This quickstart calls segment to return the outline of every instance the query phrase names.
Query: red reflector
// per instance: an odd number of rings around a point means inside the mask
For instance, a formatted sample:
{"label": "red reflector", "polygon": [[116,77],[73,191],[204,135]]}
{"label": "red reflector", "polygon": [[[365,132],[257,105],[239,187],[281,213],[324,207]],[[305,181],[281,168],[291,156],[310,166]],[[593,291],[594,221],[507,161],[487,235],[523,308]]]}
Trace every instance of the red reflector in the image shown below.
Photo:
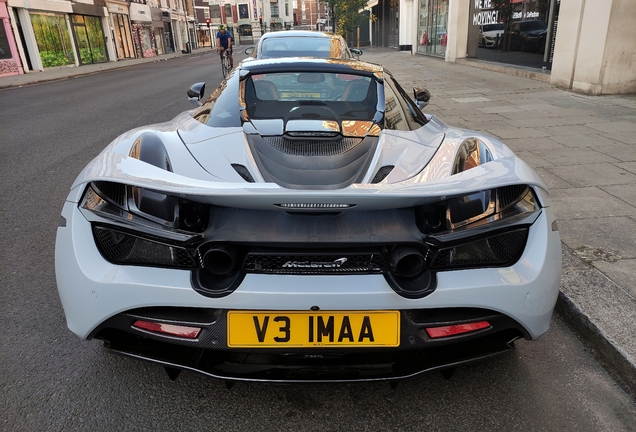
{"label": "red reflector", "polygon": [[474,331],[490,327],[489,322],[485,321],[470,323],[439,327],[425,328],[430,338],[436,338],[447,337]]}
{"label": "red reflector", "polygon": [[195,339],[202,330],[199,328],[166,324],[160,323],[137,320],[133,325],[134,327],[146,330],[190,339]]}

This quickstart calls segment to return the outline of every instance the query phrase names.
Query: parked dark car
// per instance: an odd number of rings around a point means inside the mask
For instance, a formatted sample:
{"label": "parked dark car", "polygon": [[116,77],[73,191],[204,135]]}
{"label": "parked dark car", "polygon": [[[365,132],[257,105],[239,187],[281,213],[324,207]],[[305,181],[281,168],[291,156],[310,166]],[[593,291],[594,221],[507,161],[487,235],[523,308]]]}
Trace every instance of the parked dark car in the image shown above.
{"label": "parked dark car", "polygon": [[515,22],[511,24],[511,28],[510,35],[511,39],[510,48],[512,50],[518,50],[526,52],[540,52],[544,51],[545,47],[547,31],[547,27],[546,23],[540,20],[529,20],[527,21]]}

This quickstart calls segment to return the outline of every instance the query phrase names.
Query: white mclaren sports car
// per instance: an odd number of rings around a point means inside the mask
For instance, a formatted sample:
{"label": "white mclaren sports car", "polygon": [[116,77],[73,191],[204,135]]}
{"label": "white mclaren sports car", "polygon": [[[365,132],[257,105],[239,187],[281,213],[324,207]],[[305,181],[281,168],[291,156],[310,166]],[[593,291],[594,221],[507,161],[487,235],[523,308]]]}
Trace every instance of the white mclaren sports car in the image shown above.
{"label": "white mclaren sports car", "polygon": [[280,382],[395,380],[434,370],[448,371],[461,364],[512,349],[517,338],[536,339],[548,330],[558,293],[561,270],[561,243],[546,187],[536,173],[498,140],[482,133],[452,127],[421,110],[431,95],[417,87],[410,97],[383,66],[349,60],[292,58],[253,61],[240,66],[205,100],[203,83],[192,85],[187,94],[199,107],[165,123],[138,128],[118,137],[81,172],[64,203],[56,240],[56,270],[58,289],[70,330],[83,339],[100,339],[107,350],[163,365],[173,379],[184,369],[222,379]]}

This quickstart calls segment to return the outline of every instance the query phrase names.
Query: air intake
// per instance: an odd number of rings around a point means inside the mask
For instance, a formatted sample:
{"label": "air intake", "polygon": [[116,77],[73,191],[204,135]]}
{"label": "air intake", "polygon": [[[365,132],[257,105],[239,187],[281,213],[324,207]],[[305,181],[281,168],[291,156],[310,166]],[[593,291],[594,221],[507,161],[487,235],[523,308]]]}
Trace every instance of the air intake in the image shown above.
{"label": "air intake", "polygon": [[255,181],[252,176],[248,169],[243,165],[239,164],[232,164],[232,166],[237,173],[247,182],[252,183],[256,182]]}
{"label": "air intake", "polygon": [[374,177],[371,182],[373,184],[379,183],[387,177],[389,173],[393,170],[394,166],[392,165],[386,165],[388,166],[384,166],[379,169]]}

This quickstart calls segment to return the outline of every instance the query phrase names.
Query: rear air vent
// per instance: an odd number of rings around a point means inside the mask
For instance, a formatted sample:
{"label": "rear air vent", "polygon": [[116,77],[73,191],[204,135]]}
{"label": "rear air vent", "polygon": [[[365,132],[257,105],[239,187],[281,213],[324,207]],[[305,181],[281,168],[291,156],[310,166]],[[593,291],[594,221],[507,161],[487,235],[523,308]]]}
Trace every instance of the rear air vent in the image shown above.
{"label": "rear air vent", "polygon": [[499,203],[499,211],[504,209],[515,203],[524,197],[529,189],[527,185],[514,185],[498,188],[497,193]]}
{"label": "rear air vent", "polygon": [[372,184],[379,183],[387,177],[389,173],[393,170],[394,166],[392,165],[386,165],[388,166],[384,166],[379,169],[371,182]]}
{"label": "rear air vent", "polygon": [[125,202],[126,193],[124,184],[102,181],[97,181],[93,183],[95,188],[99,190],[101,196],[107,198],[116,204],[120,206],[124,206]]}
{"label": "rear air vent", "polygon": [[239,175],[247,182],[253,183],[255,182],[252,176],[249,171],[244,165],[238,164],[232,164],[232,166]]}
{"label": "rear air vent", "polygon": [[270,145],[279,151],[290,155],[307,156],[332,156],[344,153],[356,147],[363,139],[358,138],[344,138],[328,140],[322,139],[315,140],[305,139],[290,139],[283,137],[267,137],[266,140]]}

